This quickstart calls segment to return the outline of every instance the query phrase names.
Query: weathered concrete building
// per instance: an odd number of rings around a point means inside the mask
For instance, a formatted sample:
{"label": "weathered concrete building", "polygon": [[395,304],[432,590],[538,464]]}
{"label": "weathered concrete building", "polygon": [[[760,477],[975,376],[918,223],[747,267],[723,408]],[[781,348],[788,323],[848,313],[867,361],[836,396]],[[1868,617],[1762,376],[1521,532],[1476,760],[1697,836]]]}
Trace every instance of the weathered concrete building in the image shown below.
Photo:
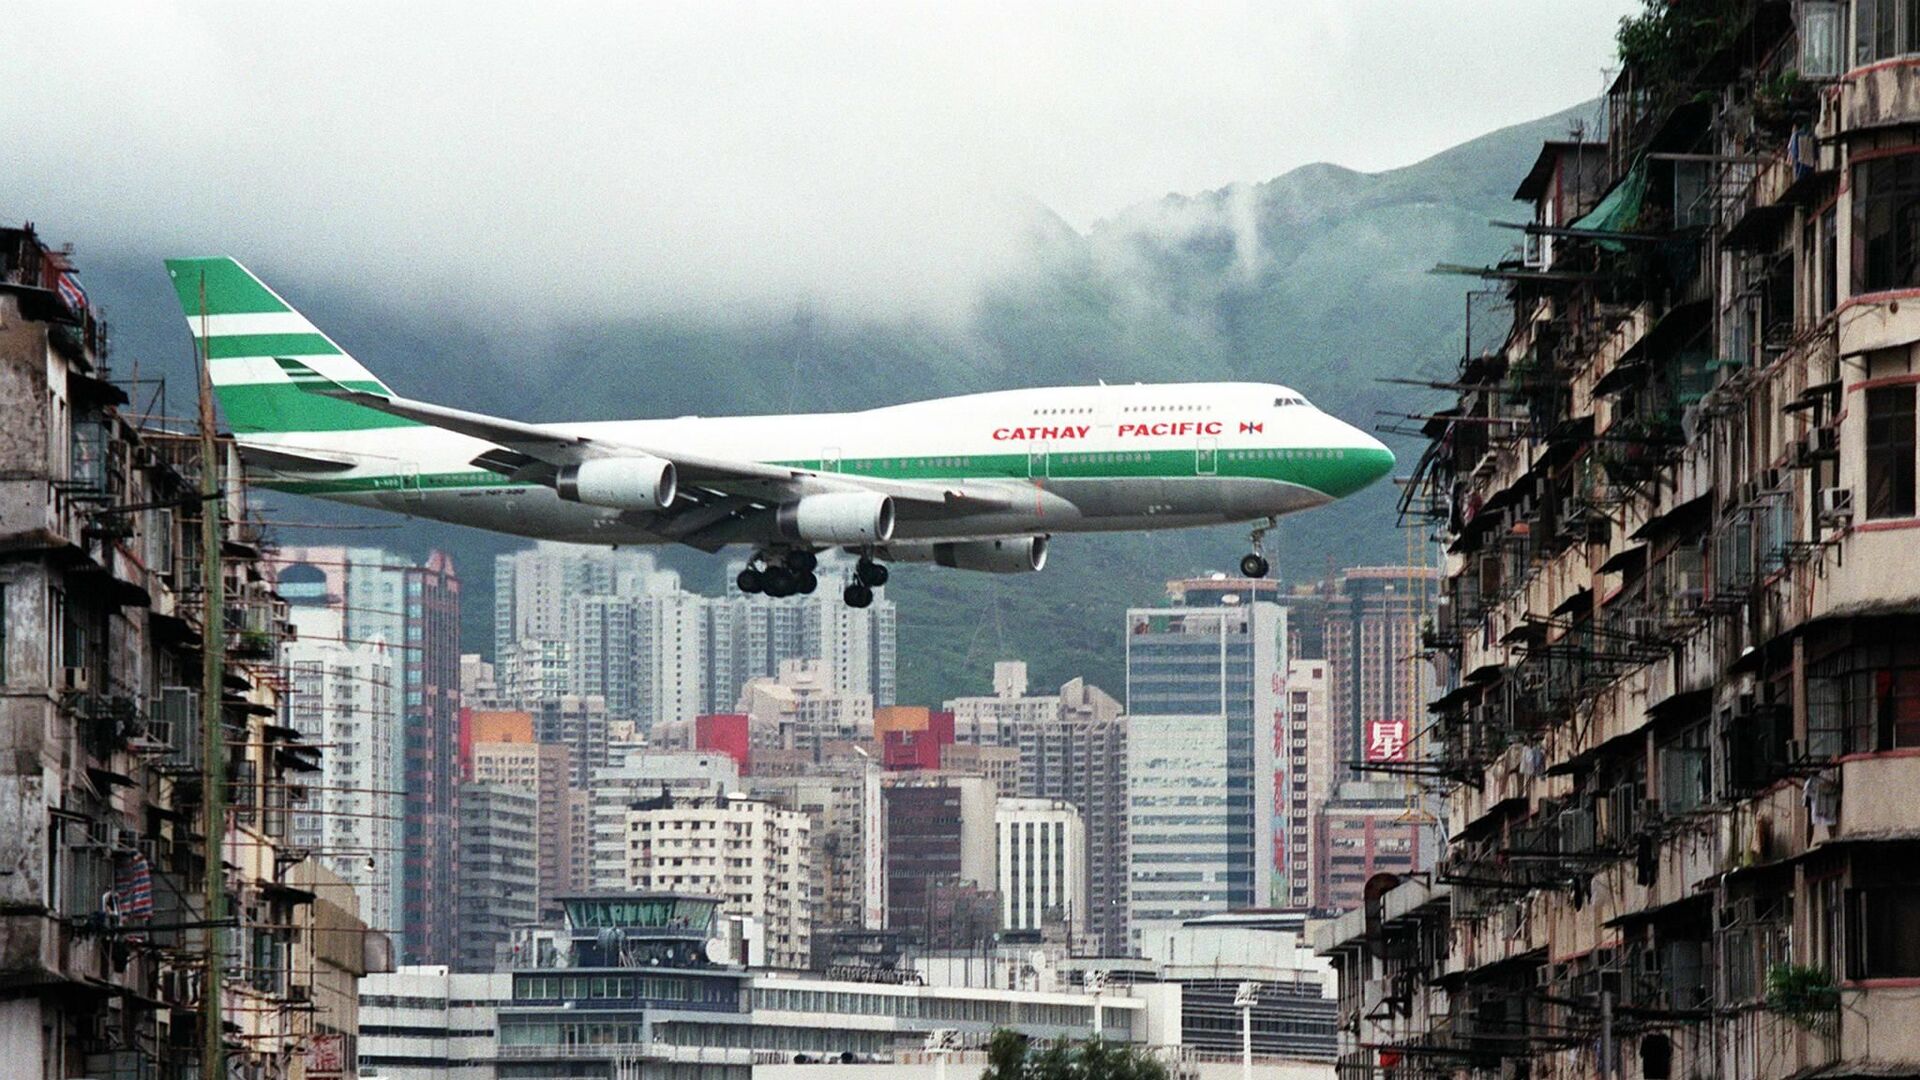
{"label": "weathered concrete building", "polygon": [[[351,1037],[352,1011],[301,1005],[366,968],[363,931],[350,905],[314,912],[315,892],[286,843],[290,808],[301,800],[318,756],[282,718],[280,653],[287,613],[262,573],[261,540],[227,443],[220,443],[226,480],[218,502],[199,494],[204,459],[199,439],[137,430],[120,408],[127,400],[105,371],[105,326],[94,314],[65,254],[47,249],[29,229],[0,230],[0,750],[0,1049],[8,1076],[135,1080],[194,1067],[201,1057],[201,1006],[206,993],[206,763],[217,760],[228,807],[221,824],[226,926],[220,1004],[228,1059],[254,1076],[298,1076],[317,1035]],[[202,658],[210,624],[225,630],[225,677],[218,691],[223,747],[208,755],[202,733]],[[220,508],[222,609],[210,620],[200,525],[206,508]],[[322,921],[331,934],[300,933]]]}
{"label": "weathered concrete building", "polygon": [[[1397,1026],[1374,1040],[1355,1032],[1343,1061],[1351,1075],[1914,1076],[1920,1064],[1920,808],[1908,796],[1920,779],[1920,570],[1908,546],[1920,521],[1915,414],[1920,381],[1920,268],[1912,228],[1920,198],[1920,26],[1908,4],[1673,0],[1623,28],[1623,69],[1608,96],[1605,140],[1549,142],[1516,194],[1533,208],[1524,251],[1482,274],[1503,284],[1512,317],[1503,342],[1468,350],[1408,497],[1447,543],[1445,596],[1427,637],[1444,674],[1426,768],[1448,788],[1445,949],[1391,1003]],[[1432,909],[1391,892],[1372,896],[1360,932],[1377,954],[1398,957],[1389,924]]]}

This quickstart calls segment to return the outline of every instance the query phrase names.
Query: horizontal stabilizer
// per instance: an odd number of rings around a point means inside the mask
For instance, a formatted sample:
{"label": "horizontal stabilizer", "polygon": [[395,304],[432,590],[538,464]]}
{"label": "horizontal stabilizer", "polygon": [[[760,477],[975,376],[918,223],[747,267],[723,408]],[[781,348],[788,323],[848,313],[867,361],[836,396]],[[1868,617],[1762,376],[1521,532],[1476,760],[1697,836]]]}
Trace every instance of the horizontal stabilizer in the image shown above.
{"label": "horizontal stabilizer", "polygon": [[259,444],[241,443],[240,452],[244,464],[251,467],[280,472],[330,473],[347,471],[356,467],[357,462],[343,457],[325,456],[311,452],[294,451],[279,447],[269,447]]}

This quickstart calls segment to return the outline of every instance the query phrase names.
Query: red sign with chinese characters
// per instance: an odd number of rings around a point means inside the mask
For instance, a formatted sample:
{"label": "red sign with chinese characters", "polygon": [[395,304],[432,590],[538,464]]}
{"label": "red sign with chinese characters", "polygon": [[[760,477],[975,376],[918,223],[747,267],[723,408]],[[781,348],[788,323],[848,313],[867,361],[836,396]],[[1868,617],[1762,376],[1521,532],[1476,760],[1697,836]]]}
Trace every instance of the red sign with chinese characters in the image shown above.
{"label": "red sign with chinese characters", "polygon": [[1365,755],[1367,761],[1401,762],[1408,760],[1408,722],[1404,720],[1377,720],[1369,722],[1367,745]]}

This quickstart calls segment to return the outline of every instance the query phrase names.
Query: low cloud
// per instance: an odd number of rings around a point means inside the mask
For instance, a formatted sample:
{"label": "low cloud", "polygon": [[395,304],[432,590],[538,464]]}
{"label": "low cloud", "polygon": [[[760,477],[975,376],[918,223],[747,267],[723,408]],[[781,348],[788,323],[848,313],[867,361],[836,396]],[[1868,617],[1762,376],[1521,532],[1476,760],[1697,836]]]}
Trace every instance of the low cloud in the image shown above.
{"label": "low cloud", "polygon": [[[1601,63],[1617,12],[1589,2],[1501,0],[1472,8],[1314,0],[1293,5],[942,8],[900,5],[541,5],[481,10],[465,4],[42,4],[9,5],[9,37],[46,60],[0,72],[0,159],[9,162],[0,218],[38,218],[51,236],[111,254],[232,252],[254,265],[519,319],[626,313],[750,317],[804,305],[840,315],[963,318],[982,286],[1025,259],[1041,205],[1083,228],[1105,212],[1173,190],[1209,190],[1324,157],[1372,168],[1406,162],[1472,134],[1591,95],[1590,80],[1567,81],[1565,52]],[[1501,94],[1475,96],[1481,75],[1459,74],[1462,93],[1415,98],[1419,78],[1453,77],[1496,31],[1549,22],[1581,28],[1552,38],[1519,70],[1488,54],[1479,63],[1515,81]],[[1258,272],[1261,248],[1239,185],[1225,203],[1242,272]]]}

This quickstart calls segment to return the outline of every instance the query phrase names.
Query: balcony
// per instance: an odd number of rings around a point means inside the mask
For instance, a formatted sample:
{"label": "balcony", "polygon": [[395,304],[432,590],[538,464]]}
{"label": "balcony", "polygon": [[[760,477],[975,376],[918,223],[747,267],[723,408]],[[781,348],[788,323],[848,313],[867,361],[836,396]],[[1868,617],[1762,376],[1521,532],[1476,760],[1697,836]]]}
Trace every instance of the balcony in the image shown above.
{"label": "balcony", "polygon": [[1906,799],[1875,797],[1876,793],[1909,792],[1920,790],[1920,747],[1845,757],[1839,763],[1840,794],[1836,826],[1831,831],[1830,840],[1865,840],[1906,837],[1920,834],[1920,809]]}
{"label": "balcony", "polygon": [[1843,135],[1920,122],[1920,56],[1905,56],[1888,60],[1857,71],[1842,83],[1838,114]]}

